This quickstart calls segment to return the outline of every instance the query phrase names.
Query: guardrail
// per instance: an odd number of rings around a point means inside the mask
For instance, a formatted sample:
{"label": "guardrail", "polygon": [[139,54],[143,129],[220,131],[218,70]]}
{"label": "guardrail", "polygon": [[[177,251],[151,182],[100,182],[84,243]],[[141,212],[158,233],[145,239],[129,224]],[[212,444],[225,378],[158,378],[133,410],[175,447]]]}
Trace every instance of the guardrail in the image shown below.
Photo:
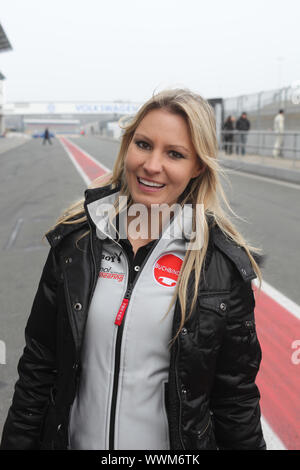
{"label": "guardrail", "polygon": [[[245,154],[252,154],[264,156],[274,156],[273,152],[277,140],[277,145],[279,157],[283,158],[296,160],[300,159],[300,132],[292,131],[287,131],[280,135],[273,131],[260,131],[256,130],[250,131],[232,131],[222,130],[221,135],[221,140],[219,143],[219,148],[223,150],[228,154],[232,153],[243,154],[242,150],[244,149]],[[281,137],[281,145],[278,146],[277,137]]]}

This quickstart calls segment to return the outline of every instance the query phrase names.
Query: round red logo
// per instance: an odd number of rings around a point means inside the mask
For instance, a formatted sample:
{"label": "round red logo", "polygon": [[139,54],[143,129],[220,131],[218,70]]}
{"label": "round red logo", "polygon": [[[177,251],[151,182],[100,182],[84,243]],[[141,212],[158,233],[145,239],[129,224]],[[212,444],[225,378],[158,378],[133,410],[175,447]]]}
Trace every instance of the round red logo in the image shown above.
{"label": "round red logo", "polygon": [[176,285],[177,281],[183,261],[182,259],[172,254],[164,255],[157,260],[154,266],[154,277],[157,282],[161,285],[168,287],[172,287]]}

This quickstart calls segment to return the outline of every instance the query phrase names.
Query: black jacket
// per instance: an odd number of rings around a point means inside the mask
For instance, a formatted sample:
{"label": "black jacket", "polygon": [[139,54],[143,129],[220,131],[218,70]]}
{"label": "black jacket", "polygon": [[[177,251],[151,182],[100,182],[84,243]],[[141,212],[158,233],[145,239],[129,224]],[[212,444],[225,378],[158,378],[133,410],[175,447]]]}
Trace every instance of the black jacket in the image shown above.
{"label": "black jacket", "polygon": [[[211,224],[209,246],[198,292],[197,304],[190,319],[186,322],[171,351],[168,386],[166,393],[171,449],[265,449],[260,420],[259,392],[255,382],[261,359],[261,350],[256,334],[254,316],[254,297],[250,281],[256,277],[246,252],[227,239],[217,226]],[[80,374],[80,353],[88,311],[100,268],[102,242],[96,235],[94,226],[88,215],[88,221],[70,225],[60,225],[46,236],[51,246],[25,330],[26,345],[18,365],[19,378],[16,383],[13,399],[3,430],[1,449],[66,449],[68,445],[68,428],[70,408],[75,397]],[[86,190],[86,204],[109,194],[112,190],[108,187]],[[180,307],[177,301],[174,313],[173,326],[173,336],[177,331],[180,319]],[[91,227],[90,234],[81,239],[76,248],[75,241]],[[189,294],[193,287],[193,275],[189,281]],[[192,295],[188,295],[188,304]]]}
{"label": "black jacket", "polygon": [[236,129],[240,131],[249,131],[250,127],[250,121],[246,118],[241,117],[237,120],[236,125]]}
{"label": "black jacket", "polygon": [[223,129],[229,131],[233,131],[234,129],[234,124],[232,120],[226,120],[224,124],[223,125]]}

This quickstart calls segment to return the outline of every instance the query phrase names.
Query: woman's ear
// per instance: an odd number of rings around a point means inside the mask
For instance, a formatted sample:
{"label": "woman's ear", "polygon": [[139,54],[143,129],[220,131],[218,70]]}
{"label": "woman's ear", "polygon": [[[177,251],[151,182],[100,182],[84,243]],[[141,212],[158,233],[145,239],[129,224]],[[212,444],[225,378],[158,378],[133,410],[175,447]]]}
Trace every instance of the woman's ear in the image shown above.
{"label": "woman's ear", "polygon": [[204,163],[200,161],[200,163],[199,161],[195,170],[192,178],[196,178],[202,174],[205,170],[206,169],[206,165],[204,165]]}
{"label": "woman's ear", "polygon": [[198,173],[198,176],[204,172],[206,168],[207,167],[203,164],[202,163]]}

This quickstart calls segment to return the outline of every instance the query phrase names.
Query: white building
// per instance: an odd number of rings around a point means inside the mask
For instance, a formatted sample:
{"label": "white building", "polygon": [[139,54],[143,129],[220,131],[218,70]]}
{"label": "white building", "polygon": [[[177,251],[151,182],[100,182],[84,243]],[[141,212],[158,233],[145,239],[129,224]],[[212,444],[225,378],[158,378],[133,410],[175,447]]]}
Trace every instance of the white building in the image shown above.
{"label": "white building", "polygon": [[[5,78],[1,71],[0,72],[0,135],[3,135],[4,131],[4,119],[3,115],[4,97],[4,82]],[[0,25],[0,52],[4,52],[12,49],[12,47],[9,41],[1,24]]]}

